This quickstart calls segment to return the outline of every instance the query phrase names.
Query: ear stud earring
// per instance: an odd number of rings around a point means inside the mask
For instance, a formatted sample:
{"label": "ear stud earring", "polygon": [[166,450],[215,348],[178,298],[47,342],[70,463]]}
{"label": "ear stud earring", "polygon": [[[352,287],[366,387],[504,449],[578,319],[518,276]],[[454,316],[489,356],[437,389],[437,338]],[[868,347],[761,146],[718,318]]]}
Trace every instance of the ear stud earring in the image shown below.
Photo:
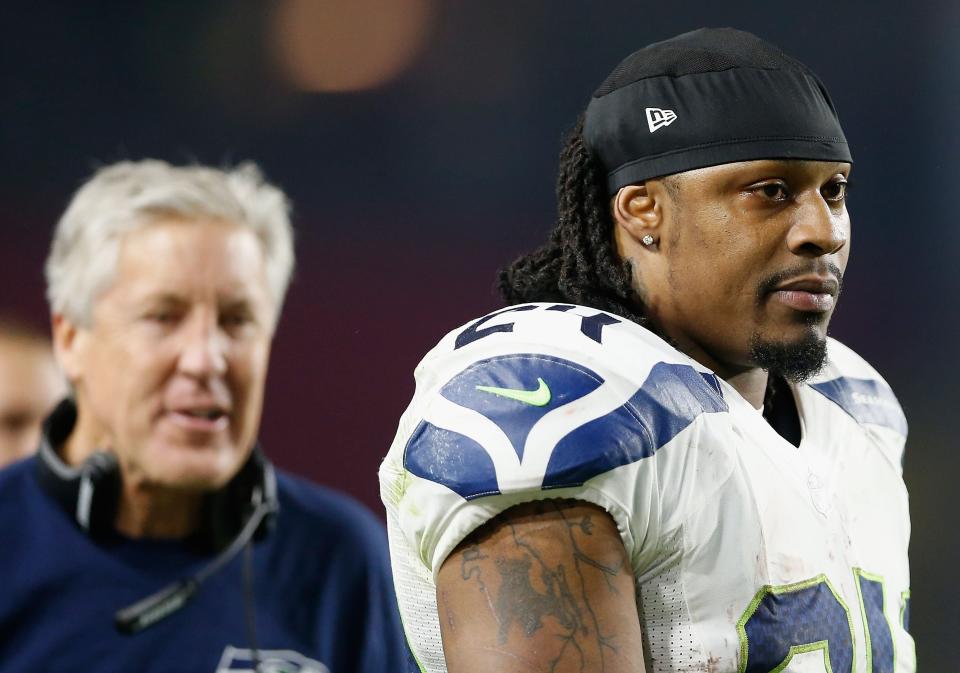
{"label": "ear stud earring", "polygon": [[653,236],[649,234],[645,235],[644,235],[642,239],[641,238],[643,244],[647,246],[653,244],[654,240]]}

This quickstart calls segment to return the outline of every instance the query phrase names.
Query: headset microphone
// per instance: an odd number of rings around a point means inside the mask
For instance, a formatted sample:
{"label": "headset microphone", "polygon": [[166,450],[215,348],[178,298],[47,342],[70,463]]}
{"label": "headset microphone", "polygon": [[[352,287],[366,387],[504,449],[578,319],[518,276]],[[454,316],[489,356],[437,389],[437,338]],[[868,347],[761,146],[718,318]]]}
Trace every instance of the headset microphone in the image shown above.
{"label": "headset microphone", "polygon": [[233,558],[251,541],[259,525],[267,515],[276,511],[277,507],[275,498],[265,497],[259,487],[254,490],[254,501],[258,503],[238,534],[222,552],[210,563],[192,576],[174,582],[155,593],[115,612],[114,622],[118,631],[125,634],[135,634],[153,625],[182,608],[193,596],[204,581],[214,574]]}

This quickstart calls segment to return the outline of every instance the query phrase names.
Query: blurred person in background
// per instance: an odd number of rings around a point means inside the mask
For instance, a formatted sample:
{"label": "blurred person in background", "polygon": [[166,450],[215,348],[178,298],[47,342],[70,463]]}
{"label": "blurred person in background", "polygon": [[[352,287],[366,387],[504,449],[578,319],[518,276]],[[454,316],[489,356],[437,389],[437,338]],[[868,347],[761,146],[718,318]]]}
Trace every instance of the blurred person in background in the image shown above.
{"label": "blurred person in background", "polygon": [[429,673],[552,671],[766,673],[777,671],[906,672],[916,670],[909,624],[908,507],[901,467],[907,424],[896,397],[881,376],[855,352],[826,335],[849,256],[850,219],[845,200],[852,158],[826,87],[808,68],[755,36],[731,29],[702,29],[648,46],[627,57],[597,89],[563,150],[557,189],[559,220],[546,245],[516,261],[502,274],[500,288],[510,306],[454,330],[427,355],[416,371],[417,389],[380,473],[398,591],[412,649]]}
{"label": "blurred person in background", "polygon": [[0,317],[0,467],[31,455],[36,450],[39,440],[42,420],[67,393],[65,381],[55,361],[49,339],[37,331],[17,321]]}
{"label": "blurred person in background", "polygon": [[175,167],[159,161],[122,162],[99,170],[76,194],[56,228],[46,270],[56,355],[74,392],[46,420],[38,455],[0,472],[0,535],[6,547],[0,558],[0,671],[297,671],[377,673],[393,670],[405,657],[382,527],[369,512],[348,498],[275,470],[257,444],[270,349],[294,262],[287,198],[249,163],[228,172],[199,166]]}

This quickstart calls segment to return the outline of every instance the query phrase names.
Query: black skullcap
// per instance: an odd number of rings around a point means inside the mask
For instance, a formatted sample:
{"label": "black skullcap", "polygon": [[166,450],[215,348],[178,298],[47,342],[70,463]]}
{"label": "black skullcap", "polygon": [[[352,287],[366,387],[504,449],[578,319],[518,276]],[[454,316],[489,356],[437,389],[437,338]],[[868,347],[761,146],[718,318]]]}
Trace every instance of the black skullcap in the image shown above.
{"label": "black skullcap", "polygon": [[699,29],[643,48],[622,61],[595,92],[587,108],[584,129],[585,144],[599,158],[607,173],[608,190],[612,194],[622,187],[652,178],[725,163],[762,159],[800,159],[851,162],[851,156],[834,107],[825,86],[811,70],[776,47],[747,32],[728,29]]}

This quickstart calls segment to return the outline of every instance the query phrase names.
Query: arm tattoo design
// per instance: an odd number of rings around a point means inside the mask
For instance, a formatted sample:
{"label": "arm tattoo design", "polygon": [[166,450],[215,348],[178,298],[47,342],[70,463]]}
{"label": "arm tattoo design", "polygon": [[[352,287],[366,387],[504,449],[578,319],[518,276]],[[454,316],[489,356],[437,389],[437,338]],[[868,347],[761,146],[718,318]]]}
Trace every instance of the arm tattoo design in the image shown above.
{"label": "arm tattoo design", "polygon": [[[510,520],[506,523],[511,539],[512,549],[491,559],[483,553],[475,542],[461,551],[461,578],[466,582],[472,582],[484,594],[498,625],[498,645],[506,645],[513,629],[519,628],[525,638],[530,639],[548,623],[560,642],[560,647],[548,670],[553,673],[561,669],[585,672],[589,661],[600,661],[602,671],[606,651],[619,652],[612,633],[603,633],[592,603],[598,597],[588,595],[585,572],[599,572],[604,579],[608,592],[620,594],[611,579],[624,571],[622,560],[614,566],[607,565],[584,552],[578,542],[578,536],[592,536],[594,524],[589,514],[575,520],[567,519],[562,502],[544,501],[532,505],[535,518],[550,514],[554,520],[559,516],[565,525],[563,540],[554,540],[550,547],[556,557],[551,562],[546,557],[542,542],[523,534]],[[497,578],[484,577],[484,569],[489,573],[492,568],[496,570]],[[497,587],[496,596],[491,597],[488,583]],[[563,553],[557,555],[558,542]]]}

